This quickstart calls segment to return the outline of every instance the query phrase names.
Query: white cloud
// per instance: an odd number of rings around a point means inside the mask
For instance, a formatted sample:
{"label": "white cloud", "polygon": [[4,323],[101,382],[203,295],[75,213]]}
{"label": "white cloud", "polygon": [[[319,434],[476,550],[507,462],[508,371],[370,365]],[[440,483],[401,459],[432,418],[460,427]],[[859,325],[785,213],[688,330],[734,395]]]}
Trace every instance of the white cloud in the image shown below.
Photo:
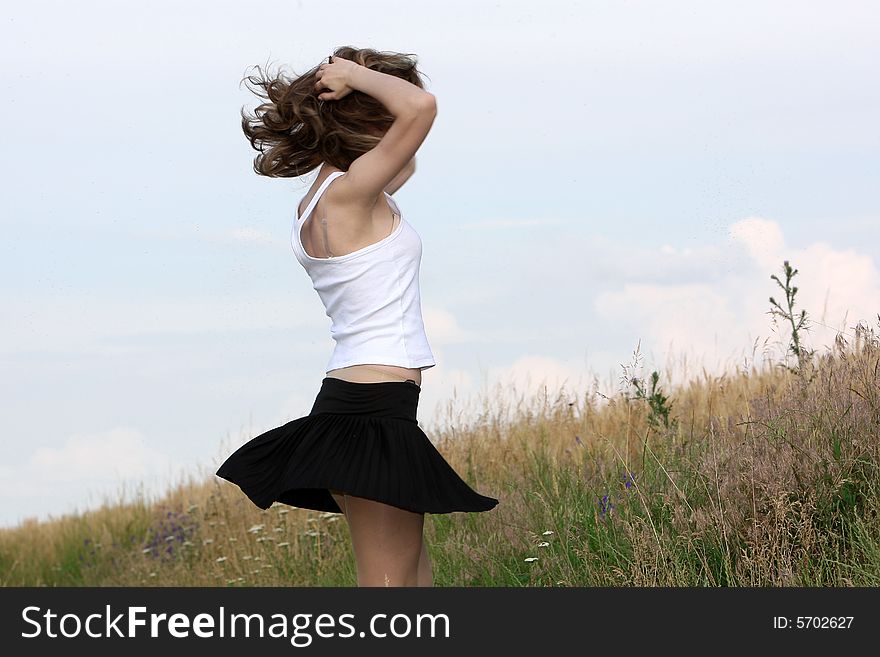
{"label": "white cloud", "polygon": [[422,303],[423,320],[425,325],[425,330],[433,349],[433,345],[440,345],[466,342],[473,338],[471,334],[460,327],[454,314],[446,309]]}
{"label": "white cloud", "polygon": [[101,495],[112,501],[118,500],[123,486],[131,488],[139,487],[147,493],[158,493],[164,490],[168,482],[158,482],[159,477],[170,473],[171,461],[165,454],[154,448],[141,432],[131,427],[120,426],[95,434],[73,434],[59,447],[39,446],[23,464],[0,465],[0,498],[5,508],[14,510],[19,520],[30,515],[42,515],[43,511],[51,509],[53,514],[70,513],[76,507],[80,510],[95,507],[94,495]]}
{"label": "white cloud", "polygon": [[736,222],[730,226],[729,231],[730,236],[742,244],[747,250],[754,260],[763,270],[768,271],[774,270],[781,263],[779,259],[784,247],[784,240],[781,228],[777,222],[757,217],[750,217]]}
{"label": "white cloud", "polygon": [[485,417],[487,412],[502,420],[513,419],[523,407],[532,408],[542,403],[545,395],[552,400],[563,389],[570,399],[576,389],[581,389],[588,376],[583,367],[575,363],[537,355],[524,355],[507,366],[491,367],[481,373],[479,383],[467,370],[447,368],[441,352],[435,351],[438,372],[426,374],[420,401],[419,418],[424,418],[423,429],[430,435],[434,428],[461,427]]}
{"label": "white cloud", "polygon": [[[720,278],[711,274],[717,263],[702,258],[694,262],[704,269],[691,269],[690,277],[702,282],[635,282],[598,294],[593,304],[600,317],[642,337],[644,352],[656,347],[662,351],[658,361],[668,360],[672,354],[685,356],[689,360],[708,358],[706,369],[721,372],[732,357],[737,362],[760,336],[787,343],[789,335],[782,324],[779,333],[774,332],[768,311],[770,295],[784,306],[784,293],[769,276],[774,273],[783,281],[782,264],[785,259],[799,271],[792,283],[798,287],[795,303],[795,312],[805,309],[814,327],[805,337],[805,344],[819,350],[832,344],[838,328],[846,330],[860,319],[871,321],[880,308],[880,274],[872,258],[853,249],[837,250],[820,241],[803,248],[787,247],[780,225],[775,221],[757,217],[749,217],[732,224],[728,229],[735,249],[743,249],[748,257],[743,264]],[[665,244],[660,250],[670,259],[684,261],[693,254]],[[650,279],[651,271],[641,270],[639,278]]]}
{"label": "white cloud", "polygon": [[638,336],[652,345],[666,347],[675,352],[686,352],[700,356],[718,351],[724,354],[742,346],[744,341],[740,331],[732,328],[741,325],[739,313],[731,306],[732,300],[720,289],[704,283],[666,285],[660,284],[627,284],[620,290],[598,294],[594,303],[598,315],[610,323],[622,321],[638,332]]}
{"label": "white cloud", "polygon": [[[747,218],[730,226],[730,234],[746,248],[759,268],[769,277],[772,272],[784,283],[782,264],[785,259],[798,273],[791,282],[799,288],[795,300],[795,311],[805,308],[814,321],[821,322],[829,327],[818,327],[812,336],[821,335],[820,344],[829,344],[834,337],[831,328],[845,328],[842,323],[845,315],[847,324],[851,326],[861,319],[870,321],[880,309],[880,273],[872,257],[852,248],[836,250],[821,240],[798,250],[787,246],[777,222],[757,218]],[[769,280],[764,297],[771,294],[776,301],[784,306],[784,293],[775,281]]]}
{"label": "white cloud", "polygon": [[423,373],[422,390],[420,394],[418,416],[423,429],[433,438],[433,428],[450,423],[456,425],[456,419],[462,415],[468,417],[468,405],[475,392],[475,386],[473,378],[467,370],[451,367],[442,347],[431,342],[436,365]]}
{"label": "white cloud", "polygon": [[142,433],[129,427],[117,427],[101,433],[88,435],[76,434],[69,437],[61,447],[39,447],[32,455],[25,467],[33,481],[66,483],[78,481],[98,481],[132,477],[140,477],[152,470],[164,467],[166,460],[161,453],[148,445]]}
{"label": "white cloud", "polygon": [[582,388],[588,374],[580,364],[555,358],[537,355],[523,355],[509,365],[489,368],[487,375],[487,383],[491,398],[499,397],[503,407],[516,404],[520,398],[527,402],[537,395],[541,399],[546,393],[552,400],[563,387],[569,392]]}

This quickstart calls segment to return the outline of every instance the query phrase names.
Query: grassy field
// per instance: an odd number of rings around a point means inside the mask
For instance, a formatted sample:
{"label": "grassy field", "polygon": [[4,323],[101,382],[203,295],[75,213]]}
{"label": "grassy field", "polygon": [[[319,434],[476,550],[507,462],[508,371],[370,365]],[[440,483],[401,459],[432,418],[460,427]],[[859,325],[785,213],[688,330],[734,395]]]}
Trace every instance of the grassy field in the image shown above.
{"label": "grassy field", "polygon": [[[451,464],[477,490],[500,499],[499,507],[489,513],[426,515],[426,534],[437,586],[878,586],[880,580],[880,344],[873,330],[861,323],[824,355],[805,354],[800,346],[789,275],[785,285],[796,366],[769,363],[717,377],[705,375],[676,389],[663,390],[659,372],[641,378],[625,370],[622,388],[613,396],[537,396],[505,418],[485,399],[486,413],[468,424],[428,433]],[[92,512],[0,531],[0,584],[7,586],[291,586],[355,586],[357,576],[344,517],[278,505],[261,512],[234,486],[210,475],[203,480],[181,482],[159,502],[109,503]]]}

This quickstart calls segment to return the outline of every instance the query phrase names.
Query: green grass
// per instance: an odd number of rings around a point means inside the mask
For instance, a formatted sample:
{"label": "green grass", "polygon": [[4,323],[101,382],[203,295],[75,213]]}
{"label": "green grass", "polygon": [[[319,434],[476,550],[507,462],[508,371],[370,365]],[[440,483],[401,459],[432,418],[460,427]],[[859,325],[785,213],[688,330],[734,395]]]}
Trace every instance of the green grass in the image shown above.
{"label": "green grass", "polygon": [[[663,390],[660,373],[625,377],[638,394],[593,395],[582,392],[572,400],[562,391],[549,403],[546,396],[518,406],[512,418],[484,413],[479,421],[429,432],[446,459],[478,490],[501,500],[493,512],[426,515],[425,534],[433,564],[435,586],[878,586],[880,576],[880,346],[873,330],[859,324],[850,343],[840,337],[832,351],[820,357],[801,351],[797,368],[766,367],[689,381],[675,390]],[[210,475],[179,483],[158,502],[106,503],[100,509],[43,523],[31,522],[0,532],[0,583],[7,586],[203,586],[355,586],[357,573],[344,517],[278,505],[261,512],[234,486]]]}

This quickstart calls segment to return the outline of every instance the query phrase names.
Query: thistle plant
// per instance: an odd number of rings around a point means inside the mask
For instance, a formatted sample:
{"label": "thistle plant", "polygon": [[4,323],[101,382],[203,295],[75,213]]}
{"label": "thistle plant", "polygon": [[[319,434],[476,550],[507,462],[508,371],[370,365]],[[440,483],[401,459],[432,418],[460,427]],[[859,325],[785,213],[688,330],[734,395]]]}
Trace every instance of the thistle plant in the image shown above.
{"label": "thistle plant", "polygon": [[794,305],[798,287],[791,283],[798,270],[791,267],[788,260],[784,260],[783,269],[785,277],[785,284],[774,274],[769,277],[774,280],[784,292],[786,308],[783,308],[772,296],[768,298],[773,307],[768,313],[775,317],[780,317],[791,324],[791,342],[787,350],[794,354],[799,362],[797,368],[791,368],[783,362],[780,366],[794,372],[801,372],[807,359],[812,359],[815,350],[809,350],[802,346],[801,341],[800,331],[810,331],[806,310],[801,310],[797,320]]}

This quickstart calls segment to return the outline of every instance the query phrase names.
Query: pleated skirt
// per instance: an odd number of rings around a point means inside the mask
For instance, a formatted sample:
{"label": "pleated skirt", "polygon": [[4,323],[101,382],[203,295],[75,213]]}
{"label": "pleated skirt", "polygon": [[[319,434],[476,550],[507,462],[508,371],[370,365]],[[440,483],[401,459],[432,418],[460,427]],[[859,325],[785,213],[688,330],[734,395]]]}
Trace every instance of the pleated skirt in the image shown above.
{"label": "pleated skirt", "polygon": [[491,510],[499,503],[497,499],[480,494],[468,485],[437,450],[418,424],[416,417],[421,388],[413,382],[393,381],[369,383],[351,382],[331,377],[325,377],[309,414],[258,435],[234,451],[216,471],[218,476],[237,485],[256,506],[265,510],[275,502],[318,511],[342,513],[329,491],[335,490],[420,513],[479,512]]}

